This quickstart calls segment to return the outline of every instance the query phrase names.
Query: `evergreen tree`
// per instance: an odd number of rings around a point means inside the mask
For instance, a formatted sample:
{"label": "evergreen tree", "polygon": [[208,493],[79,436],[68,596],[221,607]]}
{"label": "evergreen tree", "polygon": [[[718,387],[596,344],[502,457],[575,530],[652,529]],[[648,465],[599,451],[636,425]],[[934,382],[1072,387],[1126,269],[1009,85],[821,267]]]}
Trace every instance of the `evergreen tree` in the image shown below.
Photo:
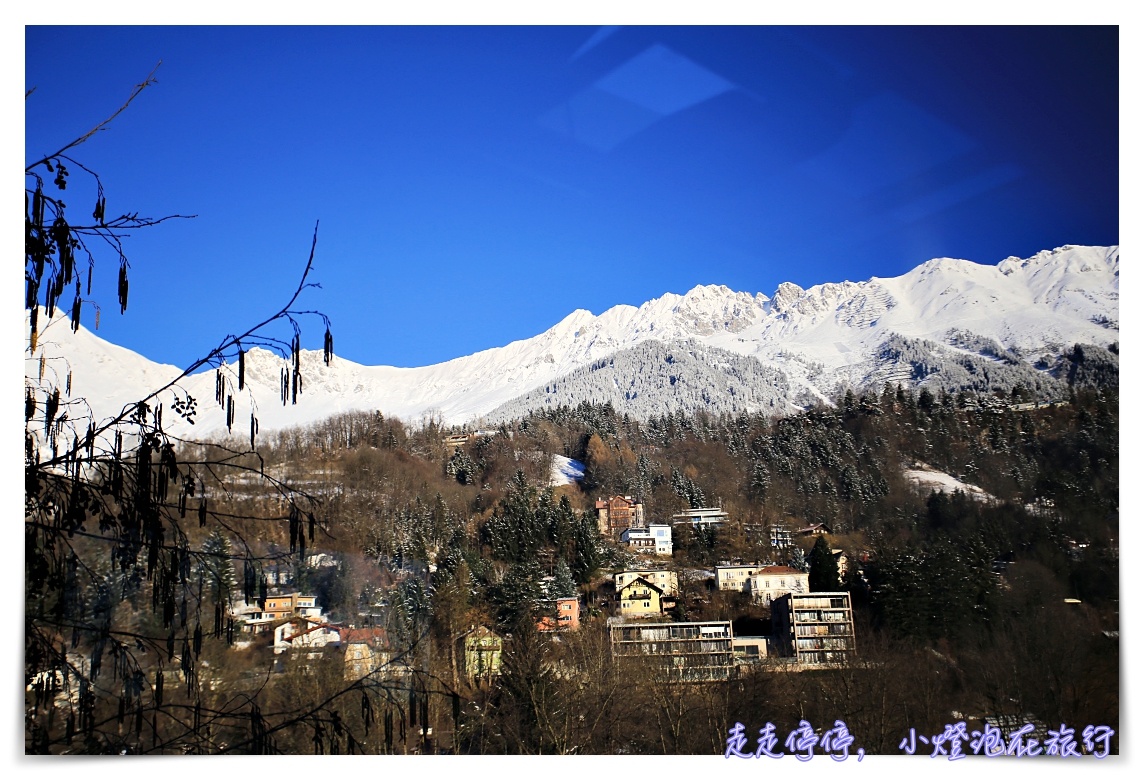
{"label": "evergreen tree", "polygon": [[211,532],[202,545],[204,586],[215,602],[227,606],[237,582],[231,554],[231,548],[228,539],[217,528]]}
{"label": "evergreen tree", "polygon": [[497,612],[497,620],[501,627],[510,629],[522,621],[531,621],[543,594],[541,587],[542,571],[534,559],[513,564],[505,574],[501,581],[489,588],[488,597]]}
{"label": "evergreen tree", "polygon": [[577,595],[577,587],[572,575],[571,569],[563,559],[560,559],[556,566],[554,574],[555,579],[552,585],[551,595],[553,599]]}
{"label": "evergreen tree", "polygon": [[770,486],[771,478],[769,470],[762,460],[756,460],[753,466],[749,493],[754,497],[761,501],[766,499],[766,495]]}
{"label": "evergreen tree", "polygon": [[580,514],[574,528],[574,545],[575,553],[570,568],[575,581],[580,584],[587,584],[601,564],[601,557],[598,526],[594,517],[591,513],[586,512]]}
{"label": "evergreen tree", "polygon": [[809,556],[809,588],[811,592],[833,592],[840,590],[837,563],[825,536],[819,536]]}
{"label": "evergreen tree", "polygon": [[810,565],[806,555],[800,546],[792,546],[788,561],[788,565],[793,568],[803,572],[809,571]]}

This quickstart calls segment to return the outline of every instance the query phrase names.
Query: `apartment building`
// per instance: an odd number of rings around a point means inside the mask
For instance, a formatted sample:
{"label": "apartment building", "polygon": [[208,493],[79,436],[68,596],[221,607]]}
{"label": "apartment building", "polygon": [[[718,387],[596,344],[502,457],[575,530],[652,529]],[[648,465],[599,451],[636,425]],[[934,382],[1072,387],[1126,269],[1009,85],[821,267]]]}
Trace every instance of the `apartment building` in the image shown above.
{"label": "apartment building", "polygon": [[730,621],[709,621],[666,623],[632,623],[612,618],[607,624],[613,656],[624,661],[653,669],[683,682],[706,682],[729,679],[734,676],[736,668],[732,629]]}
{"label": "apartment building", "polygon": [[811,667],[846,664],[855,650],[855,634],[850,597],[848,592],[815,592],[802,594],[791,593],[781,596],[772,603],[772,618],[776,643],[783,655],[794,658],[798,666]]}
{"label": "apartment building", "polygon": [[688,523],[694,526],[718,526],[727,522],[730,515],[720,508],[694,508],[672,515],[672,523],[676,525]]}

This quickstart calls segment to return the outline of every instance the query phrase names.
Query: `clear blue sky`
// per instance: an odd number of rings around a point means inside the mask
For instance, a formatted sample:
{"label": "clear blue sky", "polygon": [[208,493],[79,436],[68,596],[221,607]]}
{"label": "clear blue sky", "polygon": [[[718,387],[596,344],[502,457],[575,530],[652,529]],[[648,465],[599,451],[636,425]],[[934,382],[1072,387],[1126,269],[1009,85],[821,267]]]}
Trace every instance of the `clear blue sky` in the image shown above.
{"label": "clear blue sky", "polygon": [[[97,257],[95,296],[104,310],[99,335],[155,360],[182,365],[276,309],[293,290],[320,220],[314,277],[302,305],[330,315],[339,355],[369,365],[424,366],[538,334],[579,307],[596,313],[709,283],[770,295],[783,280],[803,285],[897,275],[931,257],[952,256],[989,264],[1065,244],[1119,244],[1118,31],[1116,27],[550,27],[26,27],[25,159],[52,152],[111,113],[160,60],[157,81],[108,129],[75,151],[75,157],[102,175],[110,213],[197,214],[130,238],[131,300],[126,316],[117,314],[114,259]],[[91,212],[76,170],[69,193],[78,215]],[[321,329],[312,322],[304,346],[321,348]]]}

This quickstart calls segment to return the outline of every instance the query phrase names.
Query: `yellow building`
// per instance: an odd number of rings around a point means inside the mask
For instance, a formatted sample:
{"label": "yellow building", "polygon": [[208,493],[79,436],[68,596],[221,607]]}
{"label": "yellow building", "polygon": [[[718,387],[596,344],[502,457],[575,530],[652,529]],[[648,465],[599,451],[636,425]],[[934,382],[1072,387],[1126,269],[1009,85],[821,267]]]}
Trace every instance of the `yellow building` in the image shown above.
{"label": "yellow building", "polygon": [[457,638],[457,646],[460,672],[472,681],[486,680],[500,674],[504,644],[504,640],[499,634],[484,626],[477,626]]}
{"label": "yellow building", "polygon": [[638,570],[628,570],[614,573],[614,582],[617,595],[624,586],[638,578],[642,578],[660,588],[665,596],[669,597],[678,595],[679,589],[677,573],[663,569],[642,569]]}
{"label": "yellow building", "polygon": [[626,617],[634,617],[657,616],[663,614],[663,604],[664,590],[641,577],[636,577],[619,589],[617,596],[620,606],[620,615]]}

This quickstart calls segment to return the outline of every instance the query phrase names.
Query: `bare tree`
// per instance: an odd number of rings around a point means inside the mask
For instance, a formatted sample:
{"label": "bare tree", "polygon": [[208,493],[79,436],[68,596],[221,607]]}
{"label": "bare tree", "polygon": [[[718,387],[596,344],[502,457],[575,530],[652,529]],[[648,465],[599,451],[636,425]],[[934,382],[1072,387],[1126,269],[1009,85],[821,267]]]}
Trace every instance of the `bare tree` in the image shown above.
{"label": "bare tree", "polygon": [[[101,310],[89,297],[97,255],[108,252],[118,264],[120,311],[126,311],[129,288],[123,238],[131,231],[157,225],[173,217],[147,218],[131,212],[111,218],[100,177],[71,156],[76,148],[95,138],[155,80],[152,72],[110,117],[54,152],[26,164],[25,501],[25,748],[28,753],[271,752],[287,750],[287,736],[309,728],[315,750],[362,747],[364,734],[353,735],[339,709],[353,693],[365,698],[355,722],[368,733],[375,700],[409,716],[396,691],[410,687],[421,697],[430,686],[414,672],[408,684],[381,672],[356,680],[328,674],[328,684],[282,706],[273,705],[269,659],[238,659],[231,647],[238,628],[229,608],[229,589],[213,587],[207,572],[219,563],[218,535],[229,540],[230,558],[247,602],[266,587],[266,568],[302,555],[327,528],[318,499],[267,473],[258,450],[258,421],[251,412],[248,444],[205,445],[171,434],[170,413],[192,423],[204,409],[180,386],[183,379],[205,368],[216,370],[216,402],[230,429],[236,424],[236,396],[245,383],[243,354],[254,345],[272,348],[283,358],[284,400],[296,401],[301,387],[301,322],[316,317],[324,326],[324,358],[332,357],[331,325],[323,313],[296,308],[310,281],[317,231],[299,281],[283,307],[240,334],[229,334],[171,381],[158,388],[138,388],[138,399],[107,419],[97,419],[84,399],[71,396],[70,377],[40,335],[66,321],[76,331],[84,309]],[[91,221],[74,219],[62,197],[76,169],[94,182],[95,200]],[[61,300],[75,293],[65,316],[56,316]],[[281,550],[273,553],[266,540],[281,540]],[[204,551],[203,544],[212,533],[217,539]]]}

